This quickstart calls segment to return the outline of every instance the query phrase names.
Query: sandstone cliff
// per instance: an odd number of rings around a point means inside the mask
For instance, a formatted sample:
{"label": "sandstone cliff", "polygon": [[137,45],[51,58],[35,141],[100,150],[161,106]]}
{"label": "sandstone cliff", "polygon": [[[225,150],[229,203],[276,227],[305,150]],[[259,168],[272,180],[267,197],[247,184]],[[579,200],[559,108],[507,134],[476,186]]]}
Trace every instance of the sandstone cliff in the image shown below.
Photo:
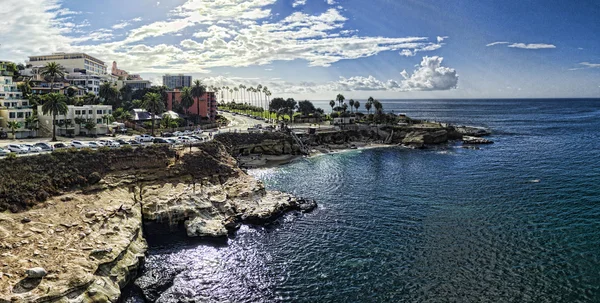
{"label": "sandstone cliff", "polygon": [[[27,202],[5,196],[3,200],[14,213],[6,212],[0,213],[0,302],[116,302],[120,295],[120,289],[133,279],[146,250],[143,231],[145,222],[155,222],[169,226],[184,226],[189,236],[212,237],[225,237],[242,223],[258,224],[274,219],[285,211],[294,210],[306,211],[315,207],[314,202],[302,200],[287,194],[267,191],[262,183],[241,171],[223,145],[216,141],[177,151],[161,148],[118,151],[90,151],[80,154],[68,152],[47,157],[29,157],[20,164],[29,165],[52,161],[54,167],[73,167],[71,171],[61,173],[48,165],[46,175],[40,173],[20,180],[42,183],[30,190],[47,193],[39,198],[28,192],[22,196]],[[0,179],[0,186],[6,188],[13,181],[8,178]],[[60,159],[70,159],[72,163],[62,163]],[[12,197],[18,193],[8,193]]]}

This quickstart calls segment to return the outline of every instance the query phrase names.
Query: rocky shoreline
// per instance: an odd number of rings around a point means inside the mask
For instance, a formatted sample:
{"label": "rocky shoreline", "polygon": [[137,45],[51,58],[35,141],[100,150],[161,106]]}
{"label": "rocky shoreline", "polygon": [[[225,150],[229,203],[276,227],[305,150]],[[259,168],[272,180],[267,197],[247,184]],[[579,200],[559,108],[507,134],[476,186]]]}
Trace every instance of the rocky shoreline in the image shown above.
{"label": "rocky shoreline", "polygon": [[106,168],[95,183],[67,188],[26,210],[15,213],[0,212],[0,302],[118,302],[122,288],[134,280],[143,261],[147,246],[143,230],[149,223],[175,228],[183,227],[188,236],[216,239],[225,239],[243,224],[265,224],[290,211],[308,212],[316,207],[315,201],[298,198],[288,194],[266,190],[261,182],[243,172],[222,145],[216,142],[202,144],[189,151],[179,151],[175,154],[155,153],[118,154],[110,157]]}

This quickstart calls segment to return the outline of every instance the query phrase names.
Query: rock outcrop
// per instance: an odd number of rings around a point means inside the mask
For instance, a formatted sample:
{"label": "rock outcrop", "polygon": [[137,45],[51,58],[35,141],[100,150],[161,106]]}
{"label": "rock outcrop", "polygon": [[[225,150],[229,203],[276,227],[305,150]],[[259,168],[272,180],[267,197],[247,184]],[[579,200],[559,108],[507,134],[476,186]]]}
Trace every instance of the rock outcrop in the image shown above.
{"label": "rock outcrop", "polygon": [[[241,170],[222,144],[211,142],[175,152],[171,156],[170,152],[126,152],[123,157],[108,157],[107,165],[97,173],[102,178],[90,183],[90,177],[73,187],[64,187],[62,193],[55,192],[43,201],[38,201],[28,210],[17,213],[0,213],[0,302],[117,302],[122,288],[134,279],[147,247],[143,232],[147,221],[172,226],[184,226],[188,235],[194,237],[225,237],[242,223],[261,224],[272,220],[289,210],[308,211],[317,206],[313,201],[300,199],[285,193],[267,191],[262,183]],[[157,159],[132,158],[131,155],[156,155]],[[83,171],[84,163],[70,163]],[[86,160],[84,156],[74,155],[68,157]],[[57,179],[56,185],[66,181]],[[47,188],[55,188],[50,183]],[[31,157],[34,162],[40,159]]]}
{"label": "rock outcrop", "polygon": [[493,144],[494,142],[490,140],[483,138],[479,137],[467,136],[463,136],[462,140],[463,144]]}

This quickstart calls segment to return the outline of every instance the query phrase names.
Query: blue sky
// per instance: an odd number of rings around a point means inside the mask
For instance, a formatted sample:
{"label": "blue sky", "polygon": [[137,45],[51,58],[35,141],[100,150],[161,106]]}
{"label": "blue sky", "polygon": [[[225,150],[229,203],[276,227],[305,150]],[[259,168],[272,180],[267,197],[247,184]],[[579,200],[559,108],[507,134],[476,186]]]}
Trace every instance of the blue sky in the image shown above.
{"label": "blue sky", "polygon": [[121,68],[137,73],[159,84],[162,73],[186,73],[215,85],[267,85],[274,95],[313,99],[330,99],[338,93],[357,99],[373,96],[380,99],[401,98],[492,98],[541,97],[600,97],[600,1],[524,1],[360,0],[107,0],[100,1],[60,0],[1,0],[0,25],[7,30],[0,31],[0,58],[24,63],[28,56],[60,51],[84,51],[109,63],[116,60]]}

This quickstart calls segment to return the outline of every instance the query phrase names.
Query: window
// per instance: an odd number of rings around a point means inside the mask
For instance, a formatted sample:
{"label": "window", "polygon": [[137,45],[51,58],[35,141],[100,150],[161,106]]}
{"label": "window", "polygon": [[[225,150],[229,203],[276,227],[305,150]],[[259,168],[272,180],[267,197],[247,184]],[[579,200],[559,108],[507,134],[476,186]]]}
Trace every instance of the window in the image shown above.
{"label": "window", "polygon": [[102,123],[102,119],[97,119],[97,124],[101,124]]}
{"label": "window", "polygon": [[31,117],[32,113],[30,112],[26,112],[25,115],[26,119],[27,118]]}
{"label": "window", "polygon": [[17,118],[21,119],[24,118],[24,113],[22,112],[17,112]]}
{"label": "window", "polygon": [[80,110],[76,110],[75,113],[77,115],[81,115],[81,111]]}
{"label": "window", "polygon": [[10,107],[10,103],[8,102],[4,102],[4,106],[6,107]]}
{"label": "window", "polygon": [[89,110],[88,114],[91,114],[89,115],[93,114],[93,110]]}
{"label": "window", "polygon": [[100,115],[102,115],[102,110],[97,110],[97,114]]}
{"label": "window", "polygon": [[28,102],[22,102],[23,107],[24,106],[28,106]]}
{"label": "window", "polygon": [[108,110],[108,114],[112,114],[112,110]]}
{"label": "window", "polygon": [[10,112],[9,114],[9,118],[12,119],[14,119],[16,116],[14,112]]}

